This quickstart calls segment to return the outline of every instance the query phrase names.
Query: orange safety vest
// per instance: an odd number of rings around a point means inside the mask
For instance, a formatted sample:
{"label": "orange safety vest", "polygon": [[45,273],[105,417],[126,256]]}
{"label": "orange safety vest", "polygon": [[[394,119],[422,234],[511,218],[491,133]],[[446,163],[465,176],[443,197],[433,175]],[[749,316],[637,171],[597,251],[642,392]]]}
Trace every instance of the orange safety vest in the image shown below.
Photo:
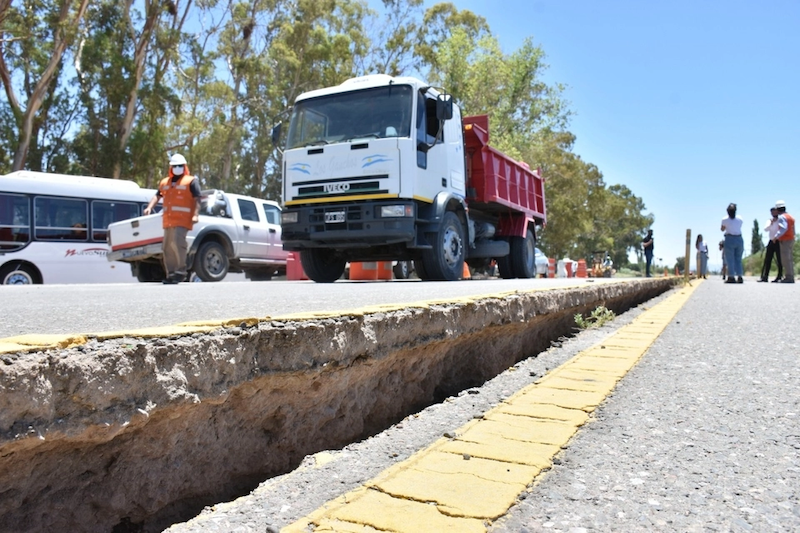
{"label": "orange safety vest", "polygon": [[792,216],[787,213],[781,213],[781,216],[785,217],[787,224],[787,230],[782,236],[778,238],[779,241],[783,241],[794,240],[795,236],[795,220]]}
{"label": "orange safety vest", "polygon": [[178,227],[184,227],[188,229],[192,229],[193,225],[192,219],[195,211],[196,199],[191,195],[190,184],[195,177],[188,174],[188,168],[187,173],[175,182],[172,182],[172,174],[170,169],[170,175],[162,179],[159,185],[159,191],[163,200],[163,207],[162,224],[163,228]]}

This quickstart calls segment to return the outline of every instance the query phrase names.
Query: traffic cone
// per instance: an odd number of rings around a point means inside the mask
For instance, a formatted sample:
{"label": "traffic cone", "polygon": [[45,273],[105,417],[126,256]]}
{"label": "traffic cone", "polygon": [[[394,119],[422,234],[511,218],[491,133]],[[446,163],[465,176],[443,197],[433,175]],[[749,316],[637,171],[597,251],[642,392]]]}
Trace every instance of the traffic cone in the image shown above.
{"label": "traffic cone", "polygon": [[462,278],[463,280],[467,280],[471,279],[471,275],[468,264],[465,261],[463,264],[463,271]]}

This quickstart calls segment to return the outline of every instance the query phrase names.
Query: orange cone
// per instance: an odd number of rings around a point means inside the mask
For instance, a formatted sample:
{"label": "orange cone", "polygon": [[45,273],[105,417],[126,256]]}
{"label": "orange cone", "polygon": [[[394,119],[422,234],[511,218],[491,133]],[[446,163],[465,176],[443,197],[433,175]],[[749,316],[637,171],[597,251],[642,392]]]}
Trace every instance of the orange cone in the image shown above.
{"label": "orange cone", "polygon": [[471,275],[468,264],[465,261],[463,264],[463,271],[462,278],[463,280],[467,280],[471,279]]}

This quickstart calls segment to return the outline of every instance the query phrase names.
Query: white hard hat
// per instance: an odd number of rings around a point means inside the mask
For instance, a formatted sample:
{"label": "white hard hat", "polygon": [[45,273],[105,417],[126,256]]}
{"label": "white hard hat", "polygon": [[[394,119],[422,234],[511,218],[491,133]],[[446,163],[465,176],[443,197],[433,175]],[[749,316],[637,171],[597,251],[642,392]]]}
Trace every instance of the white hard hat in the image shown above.
{"label": "white hard hat", "polygon": [[778,200],[775,205],[775,208],[779,209],[781,208],[785,208],[785,202],[782,200]]}
{"label": "white hard hat", "polygon": [[187,163],[185,157],[180,154],[175,154],[171,156],[169,163],[170,166],[182,165],[186,165]]}

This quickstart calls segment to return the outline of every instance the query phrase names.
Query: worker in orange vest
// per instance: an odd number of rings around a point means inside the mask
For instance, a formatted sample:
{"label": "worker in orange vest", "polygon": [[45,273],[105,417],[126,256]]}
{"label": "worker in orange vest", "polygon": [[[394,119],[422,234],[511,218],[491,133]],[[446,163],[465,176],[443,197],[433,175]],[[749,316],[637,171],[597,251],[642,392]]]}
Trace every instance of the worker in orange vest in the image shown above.
{"label": "worker in orange vest", "polygon": [[775,206],[778,213],[778,231],[774,239],[780,246],[780,253],[784,271],[784,277],[780,283],[794,283],[793,249],[795,238],[795,220],[786,210],[785,202],[782,200],[778,200]]}
{"label": "worker in orange vest", "polygon": [[166,277],[163,281],[164,284],[176,284],[186,279],[187,273],[187,233],[198,220],[201,203],[200,204],[201,191],[198,179],[190,174],[185,157],[179,154],[174,154],[170,159],[169,163],[170,167],[168,176],[162,179],[155,195],[144,210],[144,215],[149,215],[159,200],[163,200],[162,224],[164,229],[163,252],[163,260]]}

